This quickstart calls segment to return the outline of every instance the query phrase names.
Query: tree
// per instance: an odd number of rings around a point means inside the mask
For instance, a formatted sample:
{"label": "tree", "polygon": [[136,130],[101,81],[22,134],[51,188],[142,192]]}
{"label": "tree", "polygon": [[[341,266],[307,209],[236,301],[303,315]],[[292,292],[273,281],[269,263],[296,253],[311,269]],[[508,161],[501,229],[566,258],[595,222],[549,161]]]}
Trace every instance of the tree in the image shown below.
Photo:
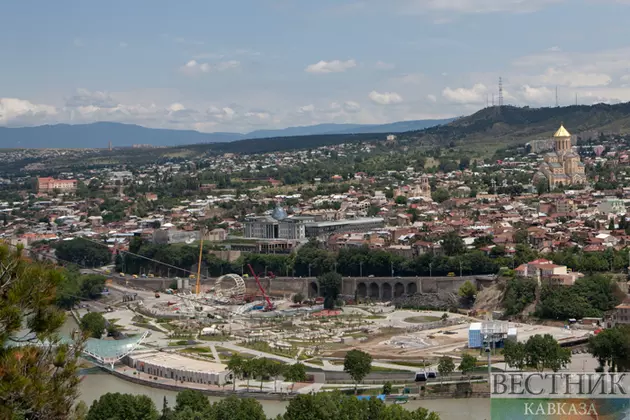
{"label": "tree", "polygon": [[451,231],[445,235],[442,239],[442,247],[447,256],[452,256],[462,254],[465,250],[464,242],[456,231]]}
{"label": "tree", "polygon": [[608,230],[612,230],[611,231],[615,229],[615,222],[614,218],[611,218],[609,222],[608,229]]}
{"label": "tree", "polygon": [[531,336],[525,344],[525,349],[527,364],[528,367],[534,368],[540,372],[546,369],[550,369],[556,372],[570,363],[571,357],[571,353],[570,349],[562,348],[552,335],[548,334],[542,335],[538,335]]}
{"label": "tree", "polygon": [[549,192],[549,183],[547,179],[540,179],[536,184],[536,188],[538,195],[541,195],[546,193]]}
{"label": "tree", "polygon": [[382,393],[385,395],[390,395],[392,392],[392,383],[388,381],[383,385]]}
{"label": "tree", "polygon": [[329,272],[322,275],[317,278],[320,289],[320,292],[324,298],[324,307],[327,309],[333,309],[338,296],[341,291],[342,283],[342,278],[340,274],[335,272]]}
{"label": "tree", "polygon": [[462,356],[458,369],[465,375],[468,375],[473,372],[476,367],[477,359],[473,356],[467,353],[463,353]]}
{"label": "tree", "polygon": [[448,356],[444,356],[440,358],[438,365],[438,371],[442,377],[451,374],[455,369],[455,365],[452,358]]}
{"label": "tree", "polygon": [[[23,256],[21,246],[13,252],[6,246],[0,244],[0,418],[15,419],[31,419],[64,420],[73,415],[73,408],[78,392],[79,377],[76,373],[83,343],[79,340],[71,346],[60,342],[57,338],[58,331],[65,321],[65,314],[54,306],[56,298],[55,289],[64,281],[64,273],[51,265],[30,260]],[[36,336],[41,344],[30,341]]]}
{"label": "tree", "polygon": [[176,399],[175,412],[180,412],[188,408],[195,412],[205,412],[210,409],[210,403],[207,397],[199,391],[195,390],[185,390],[177,393]]}
{"label": "tree", "polygon": [[239,354],[235,353],[230,358],[227,364],[227,369],[232,372],[233,378],[233,389],[235,392],[236,386],[236,378],[242,376],[243,370],[244,360]]}
{"label": "tree", "polygon": [[504,360],[507,365],[515,368],[521,372],[527,365],[527,355],[524,344],[520,342],[510,341],[506,341],[503,351]]}
{"label": "tree", "polygon": [[423,408],[419,408],[413,411],[409,411],[398,405],[388,405],[377,399],[373,398],[369,400],[358,400],[355,396],[344,395],[337,391],[333,392],[321,392],[313,395],[301,394],[290,400],[284,415],[278,417],[278,420],[321,420],[344,419],[421,420],[439,420],[439,416],[435,413]]}
{"label": "tree", "polygon": [[407,198],[404,196],[397,196],[395,200],[395,203],[399,205],[406,205],[407,201]]}
{"label": "tree", "polygon": [[98,400],[93,402],[88,412],[87,420],[158,420],[159,414],[152,400],[147,396],[116,393],[108,393],[101,396]]}
{"label": "tree", "polygon": [[78,265],[92,267],[98,267],[106,265],[111,262],[112,256],[106,244],[101,245],[81,238],[77,238],[69,241],[61,241],[56,247],[55,254],[57,258],[63,261],[70,262]]}
{"label": "tree", "polygon": [[305,298],[303,294],[298,292],[299,293],[294,294],[292,300],[294,304],[300,304]]}
{"label": "tree", "polygon": [[355,383],[355,394],[356,394],[358,385],[371,371],[372,356],[360,350],[352,350],[347,352],[344,361],[344,371],[349,374]]}
{"label": "tree", "polygon": [[277,392],[277,377],[281,375],[284,369],[284,365],[283,365],[279,362],[273,360],[269,360],[267,363],[266,368],[266,374],[270,377],[274,379],[274,392]]}
{"label": "tree", "polygon": [[588,345],[589,352],[598,359],[601,369],[608,365],[611,372],[620,371],[626,371],[630,370],[630,326],[626,325],[618,325],[612,328],[605,329],[598,334],[590,337]]}
{"label": "tree", "polygon": [[438,189],[432,193],[432,200],[438,203],[441,203],[449,199],[450,197],[448,190],[444,189]]}
{"label": "tree", "polygon": [[106,327],[106,321],[102,314],[95,312],[91,312],[84,315],[81,319],[80,326],[82,331],[89,334],[91,337],[99,339],[102,335]]}
{"label": "tree", "polygon": [[466,282],[460,287],[458,292],[459,296],[466,300],[467,303],[470,304],[474,302],[475,297],[477,293],[477,290],[474,284],[468,280],[466,280]]}
{"label": "tree", "polygon": [[230,420],[234,419],[243,420],[265,420],[267,419],[262,406],[258,401],[252,398],[242,398],[234,396],[231,396],[220,401],[214,403],[209,410],[210,415],[204,418],[215,420]]}
{"label": "tree", "polygon": [[246,375],[247,381],[247,391],[249,391],[249,387],[250,379],[254,376],[256,372],[256,368],[257,368],[255,359],[244,359],[242,366],[242,372],[245,377]]}
{"label": "tree", "polygon": [[298,382],[305,382],[307,378],[306,373],[306,368],[304,364],[298,362],[294,364],[287,366],[284,371],[283,374],[285,380],[294,384]]}

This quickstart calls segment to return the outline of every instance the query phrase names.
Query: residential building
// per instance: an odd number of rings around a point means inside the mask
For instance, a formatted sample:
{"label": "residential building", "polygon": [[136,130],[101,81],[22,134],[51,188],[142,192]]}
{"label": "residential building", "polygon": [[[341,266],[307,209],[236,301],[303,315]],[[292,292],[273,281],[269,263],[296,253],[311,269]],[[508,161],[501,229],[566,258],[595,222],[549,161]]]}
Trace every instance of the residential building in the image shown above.
{"label": "residential building", "polygon": [[517,275],[524,277],[533,278],[537,279],[538,283],[542,283],[543,280],[551,284],[562,285],[573,285],[577,278],[583,277],[583,274],[569,270],[566,266],[555,264],[551,261],[543,259],[538,259],[521,265],[515,269]]}
{"label": "residential building", "polygon": [[598,209],[600,213],[605,214],[626,214],[626,209],[624,201],[615,197],[608,197],[598,205]]}

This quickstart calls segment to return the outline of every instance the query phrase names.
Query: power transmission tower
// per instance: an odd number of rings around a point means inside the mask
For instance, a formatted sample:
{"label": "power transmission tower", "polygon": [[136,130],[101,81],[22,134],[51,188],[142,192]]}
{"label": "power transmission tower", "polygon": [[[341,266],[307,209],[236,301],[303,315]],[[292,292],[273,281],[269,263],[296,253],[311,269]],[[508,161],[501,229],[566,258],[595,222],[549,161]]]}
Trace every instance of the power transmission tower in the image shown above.
{"label": "power transmission tower", "polygon": [[499,95],[498,99],[499,103],[499,107],[503,107],[504,103],[503,92],[503,86],[502,77],[499,77]]}

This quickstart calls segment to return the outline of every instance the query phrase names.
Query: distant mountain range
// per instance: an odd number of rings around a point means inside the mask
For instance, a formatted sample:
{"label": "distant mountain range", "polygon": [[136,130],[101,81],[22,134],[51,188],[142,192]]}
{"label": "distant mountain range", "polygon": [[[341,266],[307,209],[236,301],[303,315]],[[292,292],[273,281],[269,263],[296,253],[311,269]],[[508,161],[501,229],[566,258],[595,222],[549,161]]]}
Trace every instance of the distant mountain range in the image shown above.
{"label": "distant mountain range", "polygon": [[326,124],[271,130],[259,130],[244,134],[225,132],[205,133],[189,130],[155,129],[136,125],[107,122],[74,125],[62,124],[14,128],[0,127],[0,148],[106,148],[111,140],[113,147],[127,147],[137,144],[149,144],[155,146],[175,146],[204,143],[230,142],[239,140],[281,137],[340,134],[389,133],[398,133],[419,130],[451,122],[453,118],[452,119],[428,120],[405,121],[382,125]]}

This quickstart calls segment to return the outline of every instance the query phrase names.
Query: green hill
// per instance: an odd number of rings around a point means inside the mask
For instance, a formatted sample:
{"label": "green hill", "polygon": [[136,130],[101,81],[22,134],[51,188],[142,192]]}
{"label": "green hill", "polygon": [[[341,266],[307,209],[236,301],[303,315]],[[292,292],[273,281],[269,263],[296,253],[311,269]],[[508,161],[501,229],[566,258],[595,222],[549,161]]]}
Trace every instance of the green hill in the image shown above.
{"label": "green hill", "polygon": [[448,144],[452,142],[466,146],[471,145],[491,149],[511,144],[550,137],[562,123],[573,134],[578,135],[585,132],[630,133],[630,102],[612,105],[600,104],[589,106],[584,105],[552,108],[522,108],[510,106],[485,108],[469,116],[458,119],[448,124],[406,134],[412,136],[418,141],[429,144]]}

